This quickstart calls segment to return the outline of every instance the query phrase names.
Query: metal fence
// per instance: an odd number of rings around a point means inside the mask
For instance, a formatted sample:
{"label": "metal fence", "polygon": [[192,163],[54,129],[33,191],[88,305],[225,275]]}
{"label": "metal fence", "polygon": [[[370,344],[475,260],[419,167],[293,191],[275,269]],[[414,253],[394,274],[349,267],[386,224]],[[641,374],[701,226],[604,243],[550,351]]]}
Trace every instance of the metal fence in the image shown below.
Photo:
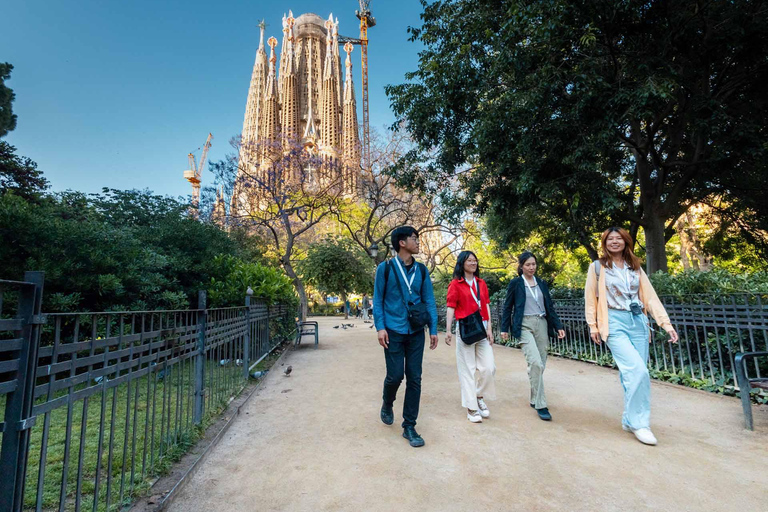
{"label": "metal fence", "polygon": [[43,274],[27,272],[24,282],[0,281],[0,429],[3,435],[0,456],[0,511],[41,510],[109,511],[121,508],[147,489],[156,477],[192,445],[209,423],[247,383],[249,367],[263,358],[295,328],[294,311],[285,306],[251,305],[247,296],[244,307],[206,309],[204,291],[195,310],[40,314]]}
{"label": "metal fence", "polygon": [[[694,387],[721,391],[725,388],[738,390],[734,368],[734,355],[739,352],[768,350],[768,295],[742,293],[726,295],[688,295],[682,299],[671,297],[660,297],[671,320],[680,337],[678,344],[670,344],[668,335],[651,320],[654,342],[651,346],[648,366],[654,376],[661,376],[664,371],[667,379]],[[588,327],[585,320],[583,299],[555,300],[555,307],[566,331],[566,336],[563,340],[551,338],[549,353],[556,355],[612,367],[613,359],[605,343],[597,345],[590,340]],[[504,301],[492,304],[493,326],[499,326]],[[766,371],[755,363],[748,368],[749,376],[759,377]],[[518,341],[512,340],[509,346],[518,346]]]}

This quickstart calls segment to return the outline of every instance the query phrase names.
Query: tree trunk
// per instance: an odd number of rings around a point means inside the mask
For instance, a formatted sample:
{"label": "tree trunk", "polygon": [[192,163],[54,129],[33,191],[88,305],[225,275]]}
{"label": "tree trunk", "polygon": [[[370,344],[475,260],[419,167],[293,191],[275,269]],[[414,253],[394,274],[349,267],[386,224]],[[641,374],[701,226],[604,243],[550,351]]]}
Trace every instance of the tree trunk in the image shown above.
{"label": "tree trunk", "polygon": [[676,225],[676,229],[680,242],[680,254],[681,262],[683,266],[683,270],[686,271],[691,268],[691,262],[688,256],[689,246],[689,242],[685,228],[685,223],[682,218],[677,221]]}
{"label": "tree trunk", "polygon": [[347,293],[343,291],[342,296],[343,308],[345,316],[346,321],[349,317],[349,308],[347,305]]}
{"label": "tree trunk", "polygon": [[668,270],[666,251],[665,220],[662,216],[649,212],[647,222],[644,228],[646,247],[646,270],[649,275],[660,270],[664,272]]}
{"label": "tree trunk", "polygon": [[286,273],[291,279],[295,289],[300,299],[299,321],[303,321],[306,320],[308,312],[308,300],[305,288],[303,283],[294,270],[289,259],[285,258],[282,258],[282,264]]}

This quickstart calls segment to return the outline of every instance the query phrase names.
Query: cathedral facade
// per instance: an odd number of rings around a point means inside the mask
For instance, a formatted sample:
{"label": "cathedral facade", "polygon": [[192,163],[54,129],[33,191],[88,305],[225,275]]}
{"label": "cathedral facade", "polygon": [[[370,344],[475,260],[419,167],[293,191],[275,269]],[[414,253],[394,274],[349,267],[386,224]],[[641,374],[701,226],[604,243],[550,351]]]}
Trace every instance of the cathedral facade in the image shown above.
{"label": "cathedral facade", "polygon": [[[245,173],[260,183],[294,184],[298,181],[307,180],[338,184],[341,194],[348,197],[357,196],[359,187],[361,151],[351,60],[352,43],[344,45],[346,56],[343,68],[339,48],[338,20],[331,15],[326,21],[315,14],[307,13],[296,18],[290,13],[282,19],[282,44],[277,58],[277,39],[271,36],[264,47],[265,24],[260,24],[261,33],[246,104],[239,156],[239,182]],[[323,161],[321,175],[276,166],[275,161],[289,150],[287,146],[298,147]],[[242,210],[246,203],[253,204],[252,194],[237,186],[232,205],[237,210]]]}

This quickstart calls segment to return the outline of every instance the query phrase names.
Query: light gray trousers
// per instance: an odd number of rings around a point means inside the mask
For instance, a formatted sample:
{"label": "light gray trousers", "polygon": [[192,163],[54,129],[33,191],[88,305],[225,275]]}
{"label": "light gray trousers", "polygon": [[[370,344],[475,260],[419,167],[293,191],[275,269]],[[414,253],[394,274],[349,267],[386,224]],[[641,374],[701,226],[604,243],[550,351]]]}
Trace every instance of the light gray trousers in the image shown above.
{"label": "light gray trousers", "polygon": [[522,350],[526,359],[530,385],[530,402],[536,409],[547,408],[543,376],[546,364],[549,342],[547,321],[545,317],[529,316],[523,316],[522,329],[520,340]]}

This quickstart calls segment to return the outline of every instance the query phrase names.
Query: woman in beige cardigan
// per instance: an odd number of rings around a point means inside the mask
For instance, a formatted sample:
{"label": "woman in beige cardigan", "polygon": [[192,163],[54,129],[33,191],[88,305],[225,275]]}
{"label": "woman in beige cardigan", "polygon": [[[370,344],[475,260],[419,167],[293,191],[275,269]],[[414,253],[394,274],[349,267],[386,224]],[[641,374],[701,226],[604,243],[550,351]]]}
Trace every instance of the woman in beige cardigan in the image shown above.
{"label": "woman in beige cardigan", "polygon": [[624,411],[621,424],[624,430],[633,432],[637,439],[644,444],[654,445],[658,442],[650,429],[650,378],[647,365],[651,337],[647,313],[651,314],[655,320],[669,335],[671,343],[676,343],[679,337],[671,324],[668,316],[641,265],[639,259],[631,252],[632,239],[624,229],[613,227],[605,231],[601,236],[602,256],[590,266],[585,287],[585,313],[592,340],[598,344],[605,340],[620,371],[620,378],[624,391]]}

